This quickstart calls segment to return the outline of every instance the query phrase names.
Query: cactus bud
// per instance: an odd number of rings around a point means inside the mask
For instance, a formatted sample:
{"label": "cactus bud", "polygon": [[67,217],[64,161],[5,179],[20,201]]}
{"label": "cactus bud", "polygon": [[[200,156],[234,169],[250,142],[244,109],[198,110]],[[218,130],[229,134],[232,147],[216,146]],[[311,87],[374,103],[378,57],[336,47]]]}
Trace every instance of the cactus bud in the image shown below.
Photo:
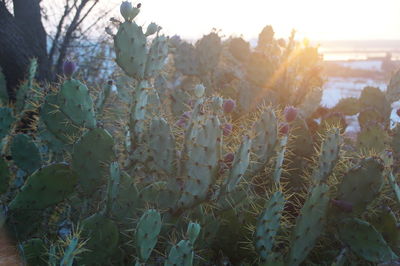
{"label": "cactus bud", "polygon": [[223,107],[225,113],[231,113],[234,109],[236,105],[235,101],[231,99],[229,99],[224,102]]}
{"label": "cactus bud", "polygon": [[229,136],[232,132],[232,128],[233,128],[232,124],[227,123],[225,124],[224,124],[222,128],[223,130],[223,135],[225,136]]}
{"label": "cactus bud", "polygon": [[298,111],[297,110],[295,107],[291,106],[288,106],[284,109],[284,113],[286,121],[289,123],[295,120],[297,116]]}
{"label": "cactus bud", "polygon": [[200,232],[201,228],[201,226],[197,223],[190,222],[187,229],[187,233],[186,233],[188,238],[192,245],[193,245],[197,238]]}
{"label": "cactus bud", "polygon": [[194,89],[194,93],[197,98],[199,98],[203,97],[205,91],[205,87],[201,84],[197,84]]}
{"label": "cactus bud", "polygon": [[285,122],[284,123],[280,123],[279,128],[279,133],[282,135],[287,135],[289,131],[289,124]]}
{"label": "cactus bud", "polygon": [[125,21],[131,21],[131,16],[132,10],[133,8],[131,3],[127,1],[125,1],[121,3],[120,10],[121,15],[124,17]]}
{"label": "cactus bud", "polygon": [[76,70],[76,64],[74,62],[67,60],[66,60],[63,65],[63,71],[65,75],[69,78],[72,77],[72,76]]}
{"label": "cactus bud", "polygon": [[157,32],[160,28],[156,23],[153,22],[149,24],[146,31],[145,35],[148,36],[152,35]]}
{"label": "cactus bud", "polygon": [[224,158],[224,162],[227,166],[231,166],[235,156],[234,153],[229,153],[225,154]]}

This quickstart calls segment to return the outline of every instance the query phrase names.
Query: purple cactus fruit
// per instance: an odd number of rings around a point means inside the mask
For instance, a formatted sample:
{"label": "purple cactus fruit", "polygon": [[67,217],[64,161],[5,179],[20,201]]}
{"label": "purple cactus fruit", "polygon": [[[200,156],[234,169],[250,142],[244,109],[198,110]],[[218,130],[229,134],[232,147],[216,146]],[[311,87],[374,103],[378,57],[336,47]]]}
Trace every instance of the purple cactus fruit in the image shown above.
{"label": "purple cactus fruit", "polygon": [[298,111],[296,110],[298,109],[292,106],[288,106],[284,109],[284,113],[286,121],[289,123],[295,120],[297,116]]}
{"label": "purple cactus fruit", "polygon": [[353,211],[353,204],[352,204],[349,202],[344,201],[340,200],[331,199],[331,203],[336,207],[342,211],[344,212],[348,212],[348,213]]}
{"label": "purple cactus fruit", "polygon": [[63,71],[65,75],[69,78],[72,77],[72,76],[76,70],[76,64],[74,62],[67,60],[66,60],[63,65]]}
{"label": "purple cactus fruit", "polygon": [[191,112],[187,111],[188,112],[184,112],[176,123],[177,126],[180,127],[186,127],[188,121],[191,117]]}
{"label": "purple cactus fruit", "polygon": [[399,117],[400,115],[400,107],[399,109],[397,109],[396,113]]}
{"label": "purple cactus fruit", "polygon": [[230,167],[231,166],[233,161],[235,157],[234,153],[227,153],[226,155],[225,153],[224,159],[225,160],[223,160],[226,165]]}
{"label": "purple cactus fruit", "polygon": [[231,113],[234,109],[236,106],[236,102],[234,100],[230,99],[226,100],[225,100],[223,105],[223,109],[225,113]]}
{"label": "purple cactus fruit", "polygon": [[279,131],[280,135],[287,135],[289,131],[289,124],[285,122],[281,123],[280,123],[279,127]]}
{"label": "purple cactus fruit", "polygon": [[223,130],[223,135],[225,136],[229,136],[232,132],[232,128],[233,128],[232,124],[227,123],[225,124],[224,124],[222,128]]}
{"label": "purple cactus fruit", "polygon": [[182,127],[182,128],[186,126],[186,120],[181,118],[176,122],[176,126],[181,127]]}

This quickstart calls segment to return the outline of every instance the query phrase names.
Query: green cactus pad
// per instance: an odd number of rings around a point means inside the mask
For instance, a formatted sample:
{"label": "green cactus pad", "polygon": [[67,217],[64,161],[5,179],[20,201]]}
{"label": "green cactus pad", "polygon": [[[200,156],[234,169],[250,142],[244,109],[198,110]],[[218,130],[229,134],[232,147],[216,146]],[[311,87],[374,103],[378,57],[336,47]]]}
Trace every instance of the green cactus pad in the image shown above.
{"label": "green cactus pad", "polygon": [[30,174],[32,173],[41,166],[41,156],[38,148],[30,136],[23,134],[19,134],[14,136],[10,148],[14,163],[21,169]]}
{"label": "green cactus pad", "polygon": [[36,172],[29,176],[21,190],[11,202],[9,205],[10,210],[27,209],[33,210],[36,209],[42,209],[55,204],[63,200],[74,191],[74,188],[77,182],[77,177],[67,164],[60,163],[56,164],[53,164],[37,170]]}
{"label": "green cactus pad", "polygon": [[340,136],[339,129],[336,128],[331,130],[326,136],[321,145],[320,153],[319,158],[318,168],[315,169],[313,173],[313,178],[315,183],[326,182],[337,162],[339,157],[340,145],[340,140],[341,142]]}
{"label": "green cactus pad", "polygon": [[201,228],[200,224],[192,222],[191,221],[188,225],[186,234],[189,240],[193,245],[200,234]]}
{"label": "green cactus pad", "polygon": [[255,235],[255,247],[260,256],[262,261],[266,261],[270,259],[275,240],[275,237],[280,227],[280,222],[281,214],[283,210],[285,203],[285,199],[283,194],[281,191],[277,191],[272,195],[270,199],[267,203],[263,212],[260,216],[257,223]]}
{"label": "green cactus pad", "polygon": [[358,121],[361,129],[365,128],[368,125],[372,122],[379,123],[385,126],[388,124],[388,117],[384,117],[382,113],[380,113],[378,109],[372,107],[370,108],[366,108],[361,111],[358,116]]}
{"label": "green cactus pad", "polygon": [[96,125],[96,120],[94,110],[93,101],[90,95],[88,88],[84,84],[77,80],[72,79],[68,79],[63,83],[59,93],[57,100],[60,105],[60,109],[75,125],[90,128],[94,128]]}
{"label": "green cactus pad", "polygon": [[388,207],[380,207],[377,212],[372,218],[370,222],[382,236],[389,245],[395,248],[400,245],[400,231],[399,224],[393,211]]}
{"label": "green cactus pad", "polygon": [[158,236],[161,230],[161,216],[157,211],[153,209],[149,209],[142,215],[137,225],[136,230],[136,246],[139,259],[141,263],[145,263],[149,257],[158,240]]}
{"label": "green cactus pad", "polygon": [[381,235],[372,225],[365,221],[355,218],[351,219],[346,219],[341,222],[338,227],[341,240],[350,246],[351,250],[359,256],[368,261],[376,263],[382,262],[386,262],[392,260],[398,259],[398,257],[391,249]]}
{"label": "green cactus pad", "polygon": [[144,74],[146,79],[153,77],[155,77],[158,73],[163,67],[165,63],[166,59],[168,55],[168,41],[166,37],[164,36],[158,36],[154,38],[150,47],[148,57],[147,55],[147,60]]}
{"label": "green cactus pad", "polygon": [[135,22],[131,22],[127,21],[120,25],[117,33],[114,38],[114,45],[116,53],[117,58],[116,59],[117,64],[124,70],[127,75],[139,81],[144,78],[147,56],[146,37],[143,32],[142,27],[138,26]]}
{"label": "green cactus pad", "polygon": [[355,115],[360,112],[360,102],[358,98],[352,97],[348,97],[350,98],[344,98],[339,101],[333,108],[333,111],[342,113],[345,115],[350,116]]}
{"label": "green cactus pad", "polygon": [[247,71],[248,79],[255,85],[262,88],[269,86],[268,82],[275,72],[276,66],[274,62],[268,56],[263,53],[259,52],[252,52],[249,58],[247,66]]}
{"label": "green cactus pad", "polygon": [[11,133],[10,132],[11,126],[15,120],[15,119],[12,113],[12,108],[0,107],[0,141],[6,136]]}
{"label": "green cactus pad", "polygon": [[329,200],[328,192],[329,190],[329,186],[325,184],[320,184],[313,188],[309,196],[301,210],[299,215],[296,220],[296,224],[292,233],[291,242],[291,247],[288,260],[288,265],[299,265],[307,256],[314,246],[318,238],[324,229],[324,226],[326,221],[327,211]]}
{"label": "green cactus pad", "polygon": [[115,203],[119,193],[120,186],[121,174],[118,162],[114,162],[110,164],[110,175],[108,181],[107,190],[107,194],[106,209],[105,213],[108,214],[111,212],[113,204]]}
{"label": "green cactus pad", "polygon": [[202,76],[213,71],[216,67],[219,61],[222,49],[221,39],[217,33],[213,32],[209,34],[202,37],[196,44],[195,48],[197,57],[198,67],[199,72]]}
{"label": "green cactus pad", "polygon": [[139,207],[141,207],[141,202],[139,199],[139,193],[134,183],[134,179],[124,172],[121,172],[119,191],[115,200],[112,205],[111,212],[111,216],[117,220],[127,224],[131,222],[132,219],[136,217]]}
{"label": "green cactus pad", "polygon": [[1,194],[5,193],[8,189],[11,176],[9,175],[11,174],[8,166],[6,162],[3,158],[4,157],[0,157],[0,194]]}
{"label": "green cactus pad", "polygon": [[237,37],[236,38],[232,38],[229,43],[229,47],[228,47],[231,54],[238,60],[242,62],[246,62],[250,54],[250,44],[243,39],[244,38]]}
{"label": "green cactus pad", "polygon": [[370,87],[365,87],[361,93],[359,100],[361,109],[370,108],[375,108],[383,117],[388,118],[389,118],[391,111],[390,103],[389,102],[386,98],[386,96],[384,92],[383,92],[378,88],[368,86]]}
{"label": "green cactus pad", "polygon": [[193,244],[188,240],[182,240],[172,247],[170,251],[167,259],[165,262],[164,266],[172,266],[177,265],[188,266],[192,266],[193,264],[194,253],[193,248]]}
{"label": "green cactus pad", "polygon": [[288,136],[286,135],[284,136],[283,136],[279,143],[279,145],[277,151],[277,157],[275,163],[274,171],[273,175],[273,179],[275,183],[275,184],[279,185],[282,173],[283,168],[283,164],[285,156],[286,148],[287,148]]}
{"label": "green cactus pad", "polygon": [[240,181],[243,177],[248,167],[250,160],[250,149],[252,141],[249,136],[245,136],[238,150],[235,155],[234,160],[232,163],[232,168],[230,169],[228,178],[226,180],[223,188],[225,193],[229,193],[233,192]]}
{"label": "green cactus pad", "polygon": [[185,182],[182,195],[178,203],[178,208],[187,207],[202,201],[207,197],[209,187],[214,183],[219,167],[219,161],[221,157],[221,149],[222,129],[218,118],[214,116],[211,116],[202,124],[195,125],[189,130],[191,135],[187,140],[186,146],[188,159],[184,165],[184,172]]}
{"label": "green cactus pad", "polygon": [[49,265],[47,264],[48,256],[45,244],[42,239],[36,238],[34,238],[29,240],[22,243],[21,248],[21,254],[27,265],[44,266]]}
{"label": "green cactus pad", "polygon": [[304,157],[308,157],[312,155],[314,151],[313,142],[312,135],[311,137],[310,131],[306,123],[303,119],[299,118],[297,118],[291,125],[291,135],[296,136],[289,144],[289,148],[295,155]]}
{"label": "green cactus pad", "polygon": [[79,265],[95,265],[100,262],[104,262],[116,251],[119,239],[119,233],[117,225],[111,220],[99,213],[97,213],[83,220],[82,224],[82,232],[81,237],[84,239],[88,239],[84,247],[89,250],[81,254],[78,259]]}
{"label": "green cactus pad", "polygon": [[323,90],[320,88],[313,88],[312,90],[307,93],[302,102],[299,106],[300,113],[301,113],[303,117],[308,118],[312,116],[312,115],[317,109],[320,105],[322,98],[323,94]]}
{"label": "green cactus pad", "polygon": [[337,199],[349,203],[353,205],[353,214],[362,213],[366,209],[367,205],[377,197],[382,187],[384,181],[383,174],[384,166],[382,161],[379,158],[371,157],[370,158],[362,159],[360,163],[348,170],[338,188]]}
{"label": "green cactus pad", "polygon": [[72,122],[64,113],[60,111],[58,99],[57,95],[53,95],[49,94],[51,95],[46,96],[45,101],[41,109],[41,118],[49,132],[50,132],[60,141],[67,143],[71,143],[74,138],[80,134],[80,130],[76,125],[72,124]]}
{"label": "green cactus pad", "polygon": [[150,129],[149,144],[152,155],[154,162],[160,170],[164,172],[169,175],[173,174],[175,170],[175,163],[176,154],[175,145],[175,140],[169,125],[165,119],[156,117],[151,121]]}
{"label": "green cactus pad", "polygon": [[105,164],[113,159],[114,155],[113,147],[114,141],[111,135],[106,130],[99,128],[87,132],[74,146],[72,157],[72,166],[78,175],[78,181],[85,194],[92,194],[101,185],[106,182],[106,169]]}
{"label": "green cactus pad", "polygon": [[362,130],[358,133],[357,140],[357,146],[359,150],[366,150],[370,151],[379,152],[378,153],[384,150],[389,140],[389,137],[384,129],[381,124],[372,122],[370,122],[362,128]]}
{"label": "green cactus pad", "polygon": [[253,175],[262,170],[271,158],[275,153],[275,148],[278,143],[277,120],[273,111],[273,110],[268,108],[262,113],[260,117],[255,123],[252,130],[256,135],[252,141],[251,147],[251,151],[254,155],[253,163],[250,165],[248,174]]}
{"label": "green cactus pad", "polygon": [[194,46],[193,45],[186,42],[182,42],[177,48],[175,52],[174,60],[175,68],[183,74],[186,75],[198,75],[198,67],[197,54]]}

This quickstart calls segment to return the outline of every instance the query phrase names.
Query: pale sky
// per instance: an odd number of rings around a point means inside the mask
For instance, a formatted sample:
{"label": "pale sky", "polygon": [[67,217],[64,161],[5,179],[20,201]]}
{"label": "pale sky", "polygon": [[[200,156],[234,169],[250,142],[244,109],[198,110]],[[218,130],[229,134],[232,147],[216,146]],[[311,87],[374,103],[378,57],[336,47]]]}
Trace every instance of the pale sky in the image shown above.
{"label": "pale sky", "polygon": [[[221,29],[222,35],[228,36],[232,34],[237,35],[242,35],[246,38],[255,38],[265,25],[272,25],[278,37],[288,37],[292,28],[296,29],[300,38],[306,37],[312,40],[349,40],[400,39],[400,0],[283,0],[249,0],[245,1],[229,0],[143,0],[139,1],[132,1],[135,6],[138,2],[142,3],[141,13],[138,18],[138,23],[146,25],[153,21],[162,26],[164,33],[171,35],[178,34],[185,38],[196,38],[208,33],[214,28]],[[107,0],[113,5],[122,2],[119,0]]]}

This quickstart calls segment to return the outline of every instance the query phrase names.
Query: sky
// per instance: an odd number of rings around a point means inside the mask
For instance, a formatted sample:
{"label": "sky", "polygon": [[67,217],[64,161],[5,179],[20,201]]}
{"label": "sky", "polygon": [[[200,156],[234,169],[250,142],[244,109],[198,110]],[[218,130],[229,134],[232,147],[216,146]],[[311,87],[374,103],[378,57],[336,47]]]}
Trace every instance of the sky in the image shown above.
{"label": "sky", "polygon": [[[293,28],[297,29],[298,37],[313,40],[369,40],[400,39],[400,0],[289,0],[248,0],[244,1],[230,0],[141,0],[142,6],[140,15],[137,22],[146,25],[153,21],[162,26],[165,33],[169,35],[178,34],[184,38],[197,38],[208,33],[214,28],[221,30],[222,36],[241,35],[247,39],[256,38],[258,34],[265,25],[272,25],[277,37],[287,37]],[[120,0],[106,0],[109,5],[120,4]],[[135,5],[139,2],[133,1]]]}

